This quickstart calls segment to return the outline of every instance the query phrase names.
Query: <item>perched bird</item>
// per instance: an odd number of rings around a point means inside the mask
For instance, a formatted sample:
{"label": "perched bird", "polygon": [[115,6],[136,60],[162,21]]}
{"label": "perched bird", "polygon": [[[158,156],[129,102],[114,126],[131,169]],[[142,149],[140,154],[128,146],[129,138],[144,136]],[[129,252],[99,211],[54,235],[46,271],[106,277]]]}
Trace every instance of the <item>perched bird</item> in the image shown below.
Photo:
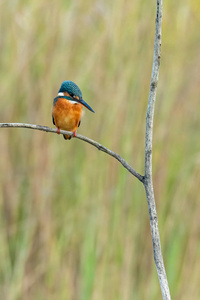
{"label": "perched bird", "polygon": [[[80,89],[74,82],[67,80],[62,83],[59,91],[57,96],[53,102],[52,119],[53,123],[57,128],[57,133],[59,134],[60,130],[72,131],[74,136],[76,136],[76,129],[80,126],[82,113],[82,106],[84,106],[90,110],[90,111],[94,112],[94,110],[84,101],[82,97],[82,93]],[[65,139],[71,139],[71,136],[67,135],[63,135]]]}

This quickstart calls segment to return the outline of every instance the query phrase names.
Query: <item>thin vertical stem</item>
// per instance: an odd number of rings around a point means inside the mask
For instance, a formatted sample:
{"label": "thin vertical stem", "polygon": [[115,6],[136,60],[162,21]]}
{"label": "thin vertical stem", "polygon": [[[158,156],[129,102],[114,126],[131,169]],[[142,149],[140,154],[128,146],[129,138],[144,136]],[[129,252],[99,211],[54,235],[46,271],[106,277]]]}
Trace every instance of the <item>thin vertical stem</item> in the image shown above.
{"label": "thin vertical stem", "polygon": [[155,32],[154,53],[151,80],[147,111],[146,122],[145,152],[145,170],[144,183],[147,199],[150,221],[153,249],[154,255],[154,259],[156,266],[161,289],[162,295],[164,300],[168,300],[171,299],[170,292],[165,269],[161,248],[160,238],[158,226],[158,221],[155,200],[154,192],[153,188],[152,171],[152,150],[153,128],[154,109],[155,105],[156,95],[159,73],[160,62],[161,46],[162,21],[163,1],[161,0],[157,0],[156,24],[155,28]]}

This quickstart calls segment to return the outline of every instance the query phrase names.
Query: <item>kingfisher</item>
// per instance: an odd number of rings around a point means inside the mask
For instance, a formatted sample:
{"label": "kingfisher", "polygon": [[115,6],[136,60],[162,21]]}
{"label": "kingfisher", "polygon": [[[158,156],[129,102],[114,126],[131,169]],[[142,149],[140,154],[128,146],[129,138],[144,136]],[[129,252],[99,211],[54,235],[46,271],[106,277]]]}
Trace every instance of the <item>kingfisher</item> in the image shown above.
{"label": "kingfisher", "polygon": [[[94,113],[94,110],[84,101],[82,97],[82,93],[80,89],[73,81],[67,80],[62,83],[57,95],[54,99],[53,103],[52,118],[53,123],[57,128],[57,133],[60,134],[60,130],[73,131],[73,137],[76,136],[76,129],[80,126],[81,122],[82,112],[82,106],[84,106],[88,109]],[[69,140],[72,138],[68,135],[63,135],[64,139]]]}

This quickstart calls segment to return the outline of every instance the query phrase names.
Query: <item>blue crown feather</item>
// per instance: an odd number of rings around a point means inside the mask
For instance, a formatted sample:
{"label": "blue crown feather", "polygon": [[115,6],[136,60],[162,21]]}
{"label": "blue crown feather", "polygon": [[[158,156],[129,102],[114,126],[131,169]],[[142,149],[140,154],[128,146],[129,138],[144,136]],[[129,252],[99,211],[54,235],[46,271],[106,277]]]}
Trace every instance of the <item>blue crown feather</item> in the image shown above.
{"label": "blue crown feather", "polygon": [[59,92],[67,92],[71,95],[73,95],[78,96],[81,100],[82,98],[82,93],[80,89],[74,82],[67,80],[68,81],[64,81],[61,85]]}

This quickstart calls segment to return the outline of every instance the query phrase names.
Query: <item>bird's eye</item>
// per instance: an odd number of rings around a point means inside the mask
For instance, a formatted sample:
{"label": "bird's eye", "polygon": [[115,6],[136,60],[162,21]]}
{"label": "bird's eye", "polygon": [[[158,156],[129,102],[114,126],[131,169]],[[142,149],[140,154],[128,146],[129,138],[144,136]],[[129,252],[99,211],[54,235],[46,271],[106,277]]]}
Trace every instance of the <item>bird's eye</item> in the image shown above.
{"label": "bird's eye", "polygon": [[77,100],[81,99],[76,95],[73,95],[73,98]]}
{"label": "bird's eye", "polygon": [[74,94],[73,93],[69,93],[69,96],[73,98],[74,96]]}

